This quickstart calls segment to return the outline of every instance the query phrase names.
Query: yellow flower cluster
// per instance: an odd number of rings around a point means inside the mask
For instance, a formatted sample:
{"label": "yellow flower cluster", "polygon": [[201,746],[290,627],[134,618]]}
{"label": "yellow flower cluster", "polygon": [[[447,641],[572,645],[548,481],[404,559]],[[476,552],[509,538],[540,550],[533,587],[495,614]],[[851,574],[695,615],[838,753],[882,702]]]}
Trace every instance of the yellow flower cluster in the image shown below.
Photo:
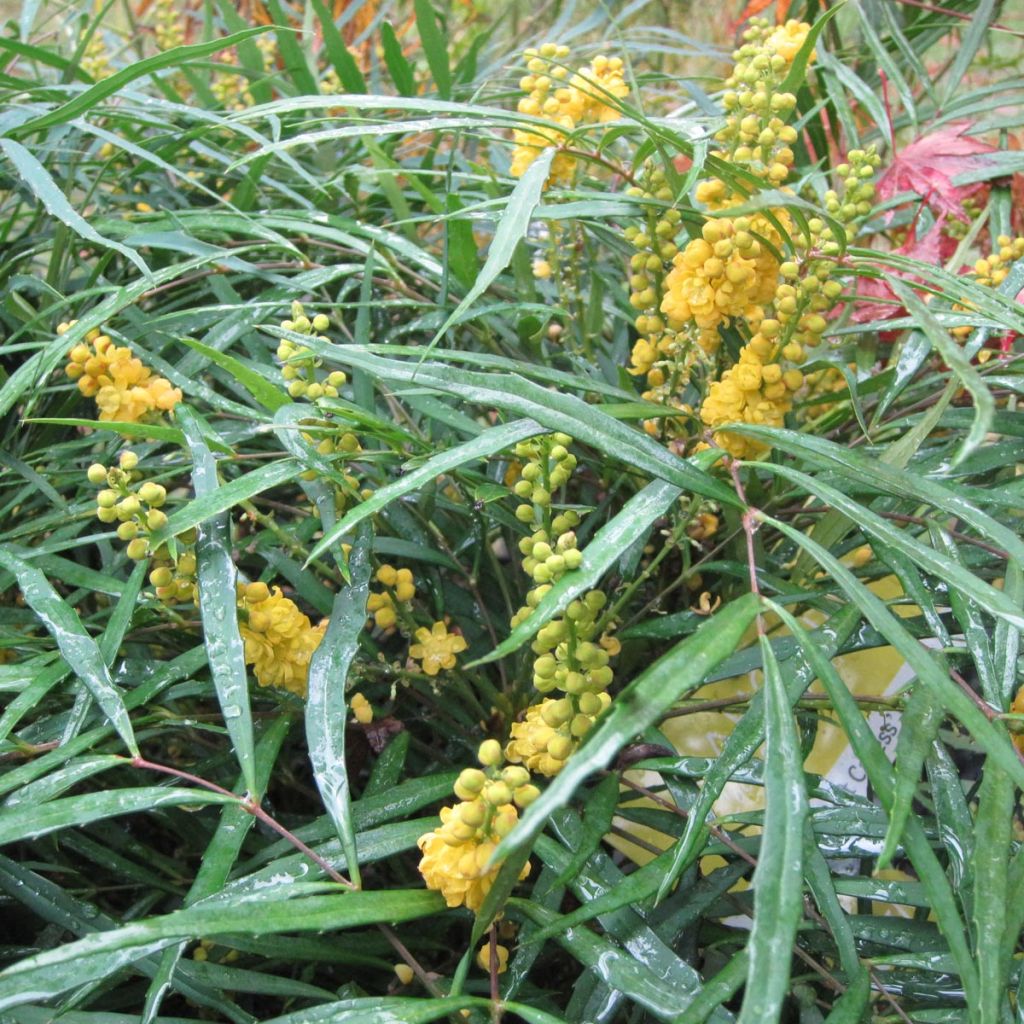
{"label": "yellow flower cluster", "polygon": [[[975,282],[985,287],[996,288],[1005,280],[1009,272],[1011,264],[1024,257],[1024,237],[1012,238],[1006,235],[999,235],[996,240],[998,248],[992,251],[988,256],[978,259],[974,265],[973,274]],[[961,339],[967,337],[973,329],[969,325],[953,328],[951,334]],[[959,311],[969,311],[973,308],[968,304],[955,304],[953,309]]]}
{"label": "yellow flower cluster", "polygon": [[314,627],[307,616],[275,586],[272,590],[264,583],[238,584],[238,606],[240,610],[240,630],[243,641],[246,663],[252,666],[259,685],[286,689],[301,697],[307,696],[309,661],[322,640],[328,620]]}
{"label": "yellow flower cluster", "polygon": [[[661,310],[670,321],[691,322],[696,326],[698,343],[706,353],[711,354],[718,348],[720,327],[727,326],[735,319],[742,319],[755,329],[764,315],[764,307],[774,294],[779,264],[771,249],[759,239],[765,239],[777,248],[781,241],[776,230],[764,216],[717,218],[704,223],[701,237],[691,240],[675,258],[673,268],[666,280]],[[705,200],[709,194],[716,194],[721,182],[703,182],[707,188],[697,188],[698,200]]]}
{"label": "yellow flower cluster", "polygon": [[649,160],[645,164],[639,184],[627,190],[627,194],[644,202],[646,223],[643,228],[628,226],[623,236],[636,250],[630,261],[630,304],[638,312],[634,322],[639,337],[632,348],[630,373],[636,376],[646,375],[648,388],[643,397],[649,401],[671,401],[673,393],[681,382],[674,366],[680,348],[675,334],[685,326],[682,321],[662,316],[661,309],[665,296],[665,281],[668,268],[680,250],[674,240],[681,218],[679,209],[664,206],[674,199],[673,191],[667,184],[664,171]]}
{"label": "yellow flower cluster", "polygon": [[97,495],[96,516],[102,523],[118,523],[117,536],[127,543],[126,553],[130,559],[138,561],[150,555],[154,555],[154,564],[149,577],[157,598],[168,604],[178,601],[195,599],[196,560],[193,548],[196,540],[195,530],[191,529],[175,537],[173,558],[166,544],[161,544],[156,551],[152,551],[151,534],[165,527],[169,519],[162,509],[167,497],[166,488],[152,480],[143,482],[143,475],[138,469],[138,455],[126,450],[119,458],[118,466],[109,468],[97,462],[88,468],[87,477],[92,484],[102,488]]}
{"label": "yellow flower cluster", "polygon": [[182,13],[176,0],[155,0],[154,7],[154,32],[157,45],[161,51],[169,50],[184,44],[185,38]]}
{"label": "yellow flower cluster", "polygon": [[385,563],[376,572],[375,579],[384,589],[378,593],[371,593],[368,598],[367,610],[371,615],[377,628],[384,630],[390,629],[395,626],[398,616],[396,604],[407,604],[415,597],[416,589],[411,571],[405,568],[399,569]]}
{"label": "yellow flower cluster", "polygon": [[[538,49],[527,49],[524,53],[528,74],[520,80],[520,86],[526,95],[518,102],[519,113],[549,121],[556,127],[548,132],[539,126],[514,131],[515,148],[512,155],[511,174],[520,177],[545,148],[562,146],[566,135],[582,125],[606,123],[619,117],[615,101],[628,96],[629,88],[624,79],[624,65],[621,58],[599,55],[586,67],[571,76],[565,62],[570,52],[567,46],[546,43]],[[576,169],[576,158],[569,153],[557,152],[552,163],[547,184],[571,182]]]}
{"label": "yellow flower cluster", "polygon": [[[763,457],[770,449],[765,444],[717,429],[728,422],[743,422],[768,426],[783,426],[785,415],[791,410],[793,394],[806,383],[803,374],[795,368],[806,360],[806,348],[817,348],[827,327],[827,315],[843,292],[842,284],[832,279],[838,247],[831,229],[818,217],[807,221],[808,238],[798,240],[805,255],[801,262],[787,261],[779,265],[771,302],[773,315],[746,321],[756,332],[741,352],[739,362],[712,383],[700,411],[703,423],[715,432],[715,441],[737,458],[751,459]],[[872,149],[850,151],[847,164],[838,165],[837,172],[842,179],[843,195],[831,190],[825,194],[826,209],[840,222],[847,225],[870,212],[874,188],[871,178],[880,163],[877,153]]]}
{"label": "yellow flower cluster", "polygon": [[[614,677],[608,662],[619,651],[618,641],[606,634],[598,639],[599,615],[607,600],[603,592],[594,590],[569,604],[562,618],[552,620],[539,629],[532,646],[534,654],[533,683],[541,693],[563,690],[565,697],[547,699],[529,708],[523,720],[512,724],[506,754],[510,761],[525,764],[531,771],[548,776],[556,775],[610,700],[605,691]],[[532,526],[532,533],[519,542],[524,568],[536,584],[527,594],[525,606],[512,618],[513,627],[526,619],[551,587],[567,572],[579,567],[582,561],[574,530],[581,520],[573,509],[552,515],[552,494],[568,481],[577,459],[567,450],[572,439],[563,433],[539,437],[516,445],[516,457],[522,462],[521,477],[513,489],[519,498],[530,498],[532,504],[520,504],[516,510],[517,519]]]}
{"label": "yellow flower cluster", "polygon": [[[785,414],[792,408],[792,394],[803,385],[803,374],[797,369],[784,370],[774,359],[777,347],[759,333],[741,350],[739,362],[725,372],[719,380],[714,382],[701,408],[701,415],[705,424],[713,430],[725,423],[740,422],[777,427],[783,426]],[[724,431],[715,434],[716,442],[736,458],[756,458],[768,452],[768,447],[754,440]]]}
{"label": "yellow flower cluster", "polygon": [[[254,104],[254,99],[248,87],[248,79],[245,75],[228,72],[217,72],[213,77],[211,84],[211,92],[221,105],[227,109],[242,110]],[[262,57],[263,71],[268,72],[272,70],[277,60],[277,45],[275,37],[271,35],[262,35],[256,38],[256,45]],[[237,65],[239,60],[232,49],[221,55],[224,62]]]}
{"label": "yellow flower cluster", "polygon": [[[99,420],[109,422],[140,422],[170,411],[182,400],[182,392],[163,377],[156,376],[126,347],[114,345],[112,339],[97,328],[87,333],[85,341],[71,348],[65,372],[70,379],[75,380],[81,393],[94,399],[99,410]],[[57,326],[58,336],[67,333],[77,321],[71,321]]]}
{"label": "yellow flower cluster", "polygon": [[[283,361],[282,376],[288,383],[288,394],[293,398],[306,398],[312,401],[325,397],[338,397],[338,390],[348,381],[344,371],[332,371],[321,382],[316,373],[323,361],[308,347],[287,339],[281,339],[277,349],[277,357]],[[291,307],[291,318],[281,322],[281,328],[302,335],[313,336],[322,341],[330,340],[319,333],[328,328],[330,321],[326,314],[317,314],[311,320],[305,315],[303,305],[296,300]]]}
{"label": "yellow flower cluster", "polygon": [[[428,887],[441,893],[449,907],[464,906],[478,912],[492,885],[501,865],[489,863],[501,838],[509,834],[518,821],[518,809],[528,806],[539,794],[526,769],[513,765],[502,767],[501,745],[495,740],[487,740],[479,747],[478,758],[481,768],[463,770],[453,788],[460,802],[454,806],[443,808],[440,814],[442,825],[417,840],[422,856],[418,867]],[[526,862],[519,876],[520,881],[528,876],[531,866]]]}
{"label": "yellow flower cluster", "polygon": [[95,82],[109,77],[114,74],[114,69],[111,65],[109,55],[101,33],[101,28],[97,27],[90,39],[81,58],[80,66]]}
{"label": "yellow flower cluster", "polygon": [[456,655],[467,649],[467,643],[463,636],[457,633],[449,634],[446,625],[443,621],[437,621],[430,627],[421,627],[414,632],[415,643],[409,647],[409,657],[420,662],[424,674],[434,677],[442,670],[450,670],[456,666]]}

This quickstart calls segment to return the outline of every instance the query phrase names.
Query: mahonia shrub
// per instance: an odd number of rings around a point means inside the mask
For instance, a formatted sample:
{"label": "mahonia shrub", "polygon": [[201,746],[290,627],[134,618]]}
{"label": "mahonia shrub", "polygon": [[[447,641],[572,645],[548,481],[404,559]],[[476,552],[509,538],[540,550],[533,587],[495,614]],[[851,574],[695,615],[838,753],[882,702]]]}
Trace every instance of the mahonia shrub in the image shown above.
{"label": "mahonia shrub", "polygon": [[0,879],[0,1018],[6,1023],[453,1021],[571,1024],[1014,1021],[1019,1015],[1024,893],[1024,680],[1019,678],[1024,575],[1019,502],[1024,274],[1019,19],[1012,5],[733,0],[723,6],[415,4],[136,0],[120,5],[28,3],[5,28],[0,383]]}

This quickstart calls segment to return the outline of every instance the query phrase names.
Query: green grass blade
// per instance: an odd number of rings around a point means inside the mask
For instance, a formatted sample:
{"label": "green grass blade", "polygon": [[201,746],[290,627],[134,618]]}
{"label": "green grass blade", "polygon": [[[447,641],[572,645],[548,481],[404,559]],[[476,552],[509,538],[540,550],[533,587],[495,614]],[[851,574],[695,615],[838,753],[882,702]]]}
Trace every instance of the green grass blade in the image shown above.
{"label": "green grass blade", "polygon": [[93,244],[116,251],[134,264],[150,280],[152,275],[148,265],[134,249],[106,237],[99,232],[80,214],[76,211],[43,165],[23,146],[12,138],[0,138],[0,148],[10,161],[18,175],[48,212],[72,231]]}
{"label": "green grass blade", "polygon": [[679,488],[657,480],[646,487],[627,502],[616,516],[594,535],[583,550],[583,559],[579,568],[566,573],[544,596],[526,619],[522,622],[489,654],[467,665],[471,668],[502,658],[522,647],[536,632],[556,615],[560,614],[576,597],[595,586],[600,579],[620,558],[625,547],[665,513],[682,493]]}
{"label": "green grass blade", "polygon": [[414,0],[414,6],[417,28],[437,90],[442,99],[451,99],[452,82],[446,40],[438,25],[436,12],[430,0]]}
{"label": "green grass blade", "polygon": [[[229,520],[225,511],[204,519],[199,525],[197,548],[199,604],[211,673],[228,732],[249,794],[256,794],[254,739],[243,644],[239,629],[235,584],[236,574],[231,555]],[[220,486],[215,461],[203,439],[199,421],[189,407],[180,405],[175,412],[185,434],[193,462],[193,483],[197,499],[215,496]]]}
{"label": "green grass blade", "polygon": [[60,596],[41,572],[15,555],[6,546],[0,546],[0,565],[15,576],[25,601],[52,635],[66,663],[85,684],[111,724],[117,731],[131,753],[137,757],[139,753],[130,718],[121,695],[112,680],[100,649],[84,628],[78,615]]}
{"label": "green grass blade", "polygon": [[152,786],[90,793],[53,800],[41,805],[16,806],[0,810],[0,845],[38,837],[61,829],[78,826],[113,816],[149,811],[162,806],[204,806],[213,803],[233,803],[235,798],[205,790],[176,787],[162,787]]}
{"label": "green grass blade", "polygon": [[771,647],[764,635],[760,636],[765,678],[765,810],[763,831],[754,878],[754,912],[751,936],[747,946],[749,957],[746,992],[737,1024],[776,1024],[789,986],[789,969],[797,928],[803,915],[803,837],[808,808],[799,741],[779,667]]}
{"label": "green grass blade", "polygon": [[323,640],[311,658],[309,669],[309,686],[305,717],[309,754],[315,780],[325,807],[333,822],[345,853],[350,879],[358,888],[361,884],[351,805],[351,794],[346,758],[346,730],[348,719],[348,707],[345,691],[349,668],[359,648],[359,638],[366,621],[366,604],[369,591],[371,534],[368,524],[360,534],[349,556],[350,585],[338,592]]}

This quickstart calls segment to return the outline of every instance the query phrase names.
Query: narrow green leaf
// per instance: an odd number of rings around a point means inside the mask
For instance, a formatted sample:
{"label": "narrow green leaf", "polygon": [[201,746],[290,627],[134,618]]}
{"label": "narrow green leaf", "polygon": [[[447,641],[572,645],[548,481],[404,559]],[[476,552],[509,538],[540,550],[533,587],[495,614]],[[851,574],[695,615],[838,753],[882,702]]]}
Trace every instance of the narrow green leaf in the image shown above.
{"label": "narrow green leaf", "polygon": [[74,827],[118,815],[152,811],[163,806],[203,806],[215,803],[234,803],[236,798],[204,790],[175,787],[152,786],[124,789],[116,789],[57,799],[38,805],[16,805],[0,809],[0,845],[38,837],[62,829]]}
{"label": "narrow green leaf", "polygon": [[266,408],[273,412],[292,401],[284,391],[269,382],[258,372],[236,358],[191,338],[182,337],[182,343],[204,356],[212,362],[224,369],[258,401]]}
{"label": "narrow green leaf", "polygon": [[338,29],[330,12],[322,0],[311,0],[320,25],[327,55],[345,91],[349,93],[367,93],[367,88],[364,77]]}
{"label": "narrow green leaf", "polygon": [[610,831],[619,800],[620,783],[617,775],[610,774],[594,788],[587,799],[584,807],[582,832],[579,843],[569,862],[559,874],[552,884],[551,888],[556,888],[564,885],[577,877],[606,834]]}
{"label": "narrow green leaf", "polygon": [[411,67],[403,54],[401,45],[390,22],[386,19],[381,22],[380,33],[385,63],[395,86],[402,97],[410,98],[416,96],[416,87],[415,78]]}
{"label": "narrow green leaf", "polygon": [[240,41],[268,31],[271,26],[261,26],[231,35],[192,45],[177,47],[131,63],[125,68],[98,82],[90,88],[49,113],[26,122],[7,132],[11,138],[20,139],[54,125],[65,123],[87,112],[131,82],[169,67],[180,66],[194,59],[198,59],[234,46]]}
{"label": "narrow green leaf", "polygon": [[597,532],[583,550],[583,559],[579,568],[566,573],[547,593],[527,617],[490,653],[466,666],[472,668],[504,657],[520,648],[543,626],[562,611],[579,595],[592,588],[603,575],[621,556],[624,548],[666,512],[682,493],[679,487],[655,480],[626,503],[615,517]]}
{"label": "narrow green leaf", "polygon": [[309,44],[301,45],[296,38],[296,30],[288,26],[289,19],[278,0],[267,0],[268,9],[274,22],[273,28],[283,62],[289,78],[300,95],[319,95],[319,89],[307,62],[307,56]]}
{"label": "narrow green leaf", "polygon": [[[285,932],[341,930],[379,923],[396,923],[436,915],[445,905],[438,893],[420,890],[395,890],[375,892],[341,892],[262,902],[247,897],[235,903],[201,904],[166,915],[97,933],[29,957],[0,972],[0,1009],[49,998],[98,978],[104,978],[142,956],[156,952],[179,940],[232,934],[263,935]],[[208,801],[217,801],[217,794],[200,794],[195,791],[185,791],[195,796],[204,795]]]}
{"label": "narrow green leaf", "polygon": [[94,698],[133,756],[139,753],[129,715],[97,644],[85,630],[77,613],[61,598],[41,572],[12,553],[9,548],[0,545],[0,565],[15,576],[24,599],[54,638],[65,662],[86,685]]}
{"label": "narrow green leaf", "polygon": [[451,75],[446,40],[437,23],[437,14],[430,0],[414,0],[414,5],[417,28],[438,93],[445,100],[450,99],[452,88]]}
{"label": "narrow green leaf", "polygon": [[101,247],[111,249],[119,253],[135,265],[147,278],[151,278],[151,272],[147,264],[135,250],[100,234],[86,219],[74,209],[60,188],[43,165],[23,146],[12,138],[0,138],[0,148],[8,158],[20,177],[49,214],[87,241]]}
{"label": "narrow green leaf", "polygon": [[878,863],[879,869],[890,865],[911,812],[914,798],[920,783],[922,769],[945,714],[932,691],[922,686],[916,686],[905,706],[901,719],[901,727],[896,749],[894,795],[885,841]]}
{"label": "narrow green leaf", "polygon": [[979,795],[975,827],[973,914],[979,980],[978,1003],[971,1008],[978,1022],[1010,1019],[1012,1012],[1007,998],[1012,964],[1005,940],[1010,895],[1008,873],[1011,851],[1015,789],[1012,781],[1000,767],[989,762],[985,767]]}
{"label": "narrow green leaf", "polygon": [[369,591],[371,533],[368,524],[361,532],[349,556],[350,584],[336,595],[328,626],[320,645],[311,658],[309,669],[309,688],[305,712],[306,733],[313,773],[325,807],[334,824],[345,854],[350,879],[357,888],[361,885],[351,805],[351,795],[346,760],[345,732],[348,719],[348,707],[345,690],[349,667],[358,650],[360,636],[366,621],[366,604]]}
{"label": "narrow green leaf", "polygon": [[803,836],[808,807],[799,742],[787,695],[773,650],[764,634],[760,635],[765,679],[765,815],[757,867],[753,878],[754,908],[752,931],[747,947],[749,958],[745,997],[737,1024],[776,1024],[789,986],[790,965],[797,928],[803,916]]}
{"label": "narrow green leaf", "polygon": [[[236,574],[231,555],[229,522],[226,511],[209,517],[199,524],[197,547],[199,604],[211,674],[233,748],[249,793],[256,794],[254,739],[243,644],[239,628],[235,584]],[[220,488],[215,461],[203,439],[199,422],[188,405],[179,405],[175,413],[184,431],[193,463],[193,483],[197,499],[214,496]]]}
{"label": "narrow green leaf", "polygon": [[[459,319],[486,290],[510,263],[518,245],[526,235],[535,210],[540,201],[555,152],[554,147],[547,147],[533,162],[516,185],[500,218],[484,264],[473,286],[438,330],[425,350],[421,361],[445,334],[455,321]],[[416,0],[418,9],[421,5],[430,8],[429,0]]]}
{"label": "narrow green leaf", "polygon": [[442,474],[458,468],[466,463],[491,456],[522,440],[543,432],[543,426],[531,420],[517,420],[484,431],[475,438],[433,456],[416,469],[402,475],[400,479],[377,490],[367,499],[355,506],[336,523],[313,548],[306,563],[318,557],[358,524],[381,510],[397,499],[426,485]]}

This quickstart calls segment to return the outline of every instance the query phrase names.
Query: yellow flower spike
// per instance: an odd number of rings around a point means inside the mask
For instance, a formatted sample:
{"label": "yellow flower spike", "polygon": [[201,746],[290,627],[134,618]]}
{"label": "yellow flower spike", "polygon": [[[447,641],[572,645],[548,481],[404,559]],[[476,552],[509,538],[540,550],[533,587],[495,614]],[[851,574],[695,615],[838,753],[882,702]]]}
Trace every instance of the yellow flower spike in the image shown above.
{"label": "yellow flower spike", "polygon": [[437,621],[430,628],[424,627],[417,629],[414,635],[416,642],[410,646],[409,653],[411,659],[421,662],[422,671],[429,676],[435,676],[442,670],[450,670],[456,666],[456,655],[467,648],[467,641],[459,634],[449,634],[446,625],[443,621]]}
{"label": "yellow flower spike", "polygon": [[[240,598],[239,606],[245,614],[240,626],[247,664],[252,665],[258,684],[286,689],[302,697],[306,696],[310,658],[321,642],[326,626],[326,620],[315,627],[293,602],[283,595],[279,587],[266,588],[265,584],[250,584]],[[264,598],[264,589],[269,591]]]}

